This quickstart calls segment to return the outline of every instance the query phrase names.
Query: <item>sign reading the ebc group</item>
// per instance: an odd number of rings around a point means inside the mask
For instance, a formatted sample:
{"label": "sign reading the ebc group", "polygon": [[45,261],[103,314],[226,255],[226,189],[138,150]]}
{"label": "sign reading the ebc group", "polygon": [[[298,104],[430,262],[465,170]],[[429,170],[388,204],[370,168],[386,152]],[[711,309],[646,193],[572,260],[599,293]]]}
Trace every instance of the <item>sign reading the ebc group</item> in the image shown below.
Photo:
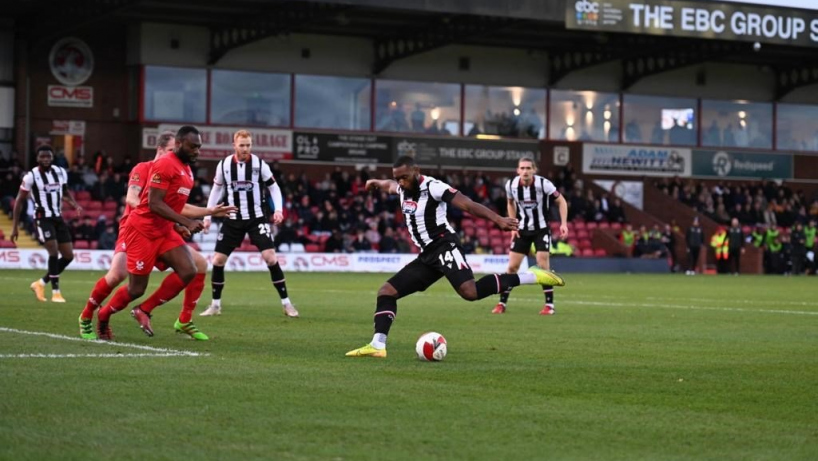
{"label": "sign reading the ebc group", "polygon": [[423,165],[456,166],[468,168],[472,167],[483,168],[516,168],[519,160],[523,158],[531,158],[538,162],[540,157],[537,141],[492,141],[468,139],[444,138],[436,138],[394,137],[394,158],[404,155],[415,157],[417,163]]}
{"label": "sign reading the ebc group", "polygon": [[573,29],[649,34],[758,42],[804,46],[818,46],[818,12],[783,8],[734,4],[713,1],[702,2],[667,0],[566,0],[566,28]]}
{"label": "sign reading the ebc group", "polygon": [[692,172],[694,176],[705,176],[729,178],[752,178],[789,179],[793,177],[793,156],[788,154],[775,154],[717,151],[695,150],[693,154],[693,168]]}
{"label": "sign reading the ebc group", "polygon": [[[251,128],[247,130],[252,134],[253,142],[252,152],[264,160],[269,161],[292,159],[293,132],[289,130]],[[200,131],[203,144],[200,150],[199,160],[220,160],[234,153],[233,142],[233,136],[236,131],[248,128],[198,125],[193,125]],[[167,130],[176,132],[181,125],[175,124],[161,124],[158,129],[160,133]]]}
{"label": "sign reading the ebc group", "polygon": [[621,145],[596,144],[586,143],[583,147],[583,172],[589,174],[600,174],[646,176],[691,176],[691,149],[659,146]]}

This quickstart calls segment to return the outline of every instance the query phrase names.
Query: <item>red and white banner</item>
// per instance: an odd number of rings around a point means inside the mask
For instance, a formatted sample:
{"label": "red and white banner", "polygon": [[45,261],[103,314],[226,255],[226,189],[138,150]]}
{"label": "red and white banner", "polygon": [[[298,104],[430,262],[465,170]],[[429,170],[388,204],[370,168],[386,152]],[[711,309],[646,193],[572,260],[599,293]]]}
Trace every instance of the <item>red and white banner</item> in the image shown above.
{"label": "red and white banner", "polygon": [[55,107],[72,107],[89,108],[93,107],[93,87],[87,86],[77,86],[73,87],[60,85],[48,85],[47,95],[48,106]]}
{"label": "red and white banner", "polygon": [[[394,273],[416,258],[415,254],[337,253],[278,253],[278,259],[283,271],[298,272],[357,272]],[[44,249],[0,249],[0,269],[47,269],[48,254]],[[74,259],[68,270],[109,270],[113,254],[113,250],[74,250]],[[228,258],[227,271],[254,271],[265,272],[269,270],[259,252],[235,252]],[[505,273],[508,263],[508,255],[466,255],[467,261],[475,273]],[[213,252],[202,252],[208,261],[212,260]],[[527,269],[527,263],[524,258],[521,270]]]}
{"label": "red and white banner", "polygon": [[[252,152],[266,161],[293,159],[293,134],[291,130],[238,127],[211,126],[203,125],[194,125],[201,133],[203,144],[200,150],[199,160],[220,160],[234,153],[233,142],[233,135],[236,131],[244,129],[250,131],[253,136],[253,143]],[[159,133],[166,130],[175,132],[181,126],[177,124],[161,124],[158,128]]]}

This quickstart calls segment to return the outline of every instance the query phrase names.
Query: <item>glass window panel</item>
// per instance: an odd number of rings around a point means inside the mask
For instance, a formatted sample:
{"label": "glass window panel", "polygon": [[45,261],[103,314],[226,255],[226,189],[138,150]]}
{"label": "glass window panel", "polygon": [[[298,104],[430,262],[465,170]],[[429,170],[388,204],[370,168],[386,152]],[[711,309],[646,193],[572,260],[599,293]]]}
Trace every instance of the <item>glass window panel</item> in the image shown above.
{"label": "glass window panel", "polygon": [[211,110],[210,119],[213,124],[233,124],[263,126],[290,126],[290,108],[291,94],[290,74],[280,74],[218,70],[213,70],[211,74]]}
{"label": "glass window panel", "polygon": [[375,129],[379,131],[396,132],[410,132],[432,134],[459,135],[461,102],[459,84],[432,83],[400,81],[378,80],[376,84],[376,115]]}
{"label": "glass window panel", "polygon": [[465,89],[465,110],[464,133],[468,136],[474,136],[478,134],[486,134],[510,137],[540,139],[544,137],[546,115],[545,111],[546,95],[546,89],[514,87],[504,87],[473,85],[467,85]]}
{"label": "glass window panel", "polygon": [[806,151],[818,151],[818,116],[818,106],[779,104],[777,111],[777,127],[776,131],[777,139],[777,149],[785,150]]}
{"label": "glass window panel", "polygon": [[623,101],[624,105],[623,110],[625,125],[623,132],[623,142],[630,143],[641,143],[659,145],[675,145],[696,146],[698,137],[697,132],[697,120],[696,116],[697,100],[692,98],[678,98],[653,96],[623,95]]}
{"label": "glass window panel", "polygon": [[371,80],[364,78],[354,78],[296,75],[296,90],[296,118],[295,123],[296,127],[313,128],[328,128],[350,130],[369,130],[371,114]]}
{"label": "glass window panel", "polygon": [[207,71],[203,69],[193,69],[147,66],[145,70],[144,99],[144,116],[146,120],[165,121],[174,121],[194,123],[202,123],[206,121],[207,79]]}
{"label": "glass window panel", "polygon": [[562,140],[571,140],[613,142],[617,142],[619,137],[619,96],[615,93],[607,93],[588,91],[551,90],[550,105],[549,135],[551,139]]}
{"label": "glass window panel", "polygon": [[730,101],[702,100],[702,145],[716,147],[747,147],[768,149],[772,148],[772,103],[754,103],[746,101]]}

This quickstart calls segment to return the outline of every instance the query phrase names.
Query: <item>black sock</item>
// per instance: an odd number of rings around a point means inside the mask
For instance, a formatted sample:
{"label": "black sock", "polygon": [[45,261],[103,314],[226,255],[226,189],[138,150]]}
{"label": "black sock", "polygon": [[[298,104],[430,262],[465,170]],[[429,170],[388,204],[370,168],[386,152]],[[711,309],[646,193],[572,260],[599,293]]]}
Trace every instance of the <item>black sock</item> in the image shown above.
{"label": "black sock", "polygon": [[59,256],[49,256],[48,261],[48,272],[46,276],[51,283],[52,290],[59,290]]}
{"label": "black sock", "polygon": [[71,262],[74,259],[59,258],[58,263],[58,274],[61,274],[64,270]]}
{"label": "black sock", "polygon": [[392,296],[378,296],[374,320],[375,333],[378,333],[388,335],[390,329],[396,315],[397,309],[397,298]]}
{"label": "black sock", "polygon": [[519,276],[515,274],[493,274],[491,275],[486,275],[476,282],[477,295],[477,299],[482,299],[495,294],[502,293],[512,287],[518,286],[520,282]]}
{"label": "black sock", "polygon": [[284,274],[279,264],[275,262],[275,264],[268,266],[272,281],[281,299],[284,299],[288,297],[287,292]]}
{"label": "black sock", "polygon": [[545,298],[545,304],[553,307],[554,303],[554,287],[550,285],[540,285],[542,286]]}
{"label": "black sock", "polygon": [[512,288],[510,286],[509,288],[501,293],[500,294],[500,298],[499,302],[505,305],[508,301],[510,294]]}
{"label": "black sock", "polygon": [[212,297],[213,300],[220,300],[224,286],[225,281],[224,274],[224,266],[215,266],[214,264],[212,271],[211,277]]}

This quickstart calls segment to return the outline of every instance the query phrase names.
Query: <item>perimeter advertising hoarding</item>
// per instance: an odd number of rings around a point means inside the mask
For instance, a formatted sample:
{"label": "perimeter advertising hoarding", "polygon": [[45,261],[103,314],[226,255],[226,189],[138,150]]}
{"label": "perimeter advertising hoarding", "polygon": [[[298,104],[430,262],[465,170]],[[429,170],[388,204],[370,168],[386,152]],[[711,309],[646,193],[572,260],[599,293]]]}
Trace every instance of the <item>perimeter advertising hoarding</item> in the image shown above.
{"label": "perimeter advertising hoarding", "polygon": [[405,155],[413,156],[418,164],[449,167],[511,169],[515,169],[520,158],[529,157],[539,162],[540,154],[537,141],[525,142],[502,141],[446,138],[394,137],[394,157]]}
{"label": "perimeter advertising hoarding", "polygon": [[669,0],[566,0],[566,28],[593,31],[603,31],[743,41],[789,45],[818,47],[818,12],[812,11],[751,5]]}
{"label": "perimeter advertising hoarding", "polygon": [[701,177],[740,178],[791,179],[793,175],[793,156],[789,154],[780,154],[703,150],[693,150],[692,175]]}
{"label": "perimeter advertising hoarding", "polygon": [[[293,272],[366,272],[393,273],[398,271],[418,256],[414,254],[344,253],[278,253],[277,258],[283,270]],[[43,270],[47,269],[48,253],[43,249],[0,249],[0,269],[32,269]],[[71,266],[73,270],[91,270],[102,271],[109,270],[113,255],[113,250],[74,250],[75,257]],[[258,252],[233,252],[227,262],[230,271],[268,272],[267,264]],[[466,259],[475,273],[503,273],[508,265],[508,255],[467,255]],[[203,256],[209,261],[213,259],[214,252],[202,251]],[[523,262],[522,270],[527,269],[527,263]]]}
{"label": "perimeter advertising hoarding", "polygon": [[[246,129],[251,132],[253,139],[252,152],[265,161],[288,160],[293,158],[293,131],[283,129],[272,129],[195,125],[201,135],[203,144],[200,150],[199,160],[220,160],[234,153],[233,142],[233,135],[237,130]],[[158,127],[158,132],[169,131],[176,132],[181,125],[175,124],[163,124]]]}
{"label": "perimeter advertising hoarding", "polygon": [[339,134],[295,132],[294,137],[295,143],[294,160],[329,162],[368,164],[392,164],[392,138],[378,135],[357,133],[351,134]]}
{"label": "perimeter advertising hoarding", "polygon": [[587,174],[593,174],[643,176],[682,176],[687,177],[691,175],[691,149],[661,146],[602,144],[584,143],[583,148],[583,172]]}

